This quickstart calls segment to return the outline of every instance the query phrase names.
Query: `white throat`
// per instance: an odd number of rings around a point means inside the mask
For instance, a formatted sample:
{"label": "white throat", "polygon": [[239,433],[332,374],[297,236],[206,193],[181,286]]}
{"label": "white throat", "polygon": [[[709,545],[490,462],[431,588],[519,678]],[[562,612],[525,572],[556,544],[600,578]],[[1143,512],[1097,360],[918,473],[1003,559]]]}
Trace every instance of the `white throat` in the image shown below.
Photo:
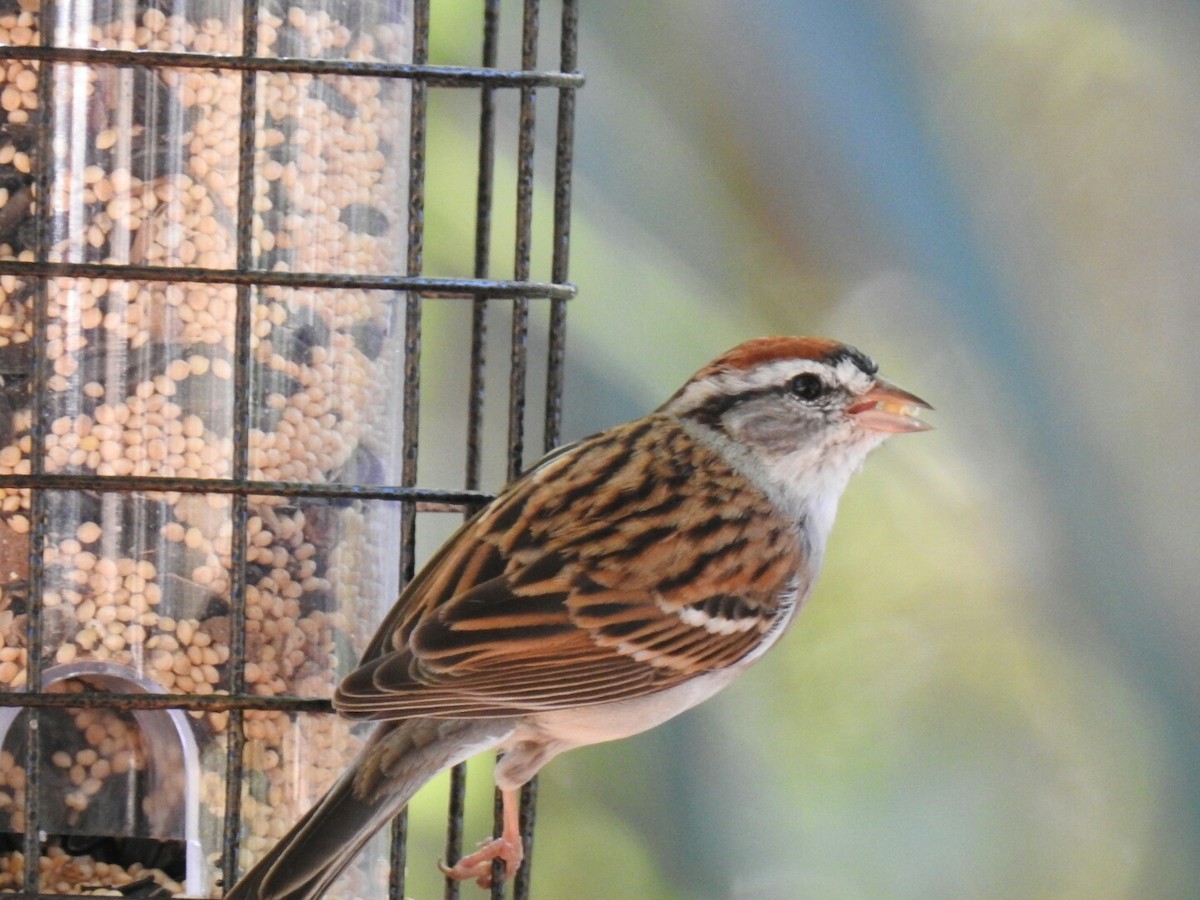
{"label": "white throat", "polygon": [[771,485],[783,496],[786,507],[805,526],[814,565],[819,566],[835,519],[840,499],[852,475],[861,465],[861,459],[847,465],[843,459],[841,465],[818,464],[806,454],[796,453],[765,464],[759,478]]}

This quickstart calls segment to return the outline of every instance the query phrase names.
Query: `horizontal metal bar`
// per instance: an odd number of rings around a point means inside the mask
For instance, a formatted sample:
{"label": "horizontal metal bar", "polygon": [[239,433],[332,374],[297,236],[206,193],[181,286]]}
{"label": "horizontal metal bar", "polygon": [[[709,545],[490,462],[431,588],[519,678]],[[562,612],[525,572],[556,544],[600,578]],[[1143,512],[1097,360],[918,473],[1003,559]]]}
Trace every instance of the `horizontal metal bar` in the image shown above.
{"label": "horizontal metal bar", "polygon": [[0,475],[0,488],[63,490],[87,490],[103,492],[166,492],[232,494],[311,498],[407,501],[474,507],[490,502],[495,495],[472,490],[407,487],[391,485],[361,485],[330,483],[289,482],[223,479],[204,479],[179,477],[129,476],[107,476],[77,473]]}
{"label": "horizontal metal bar", "polygon": [[2,46],[5,59],[33,60],[94,65],[219,69],[244,71],[359,76],[419,80],[436,87],[479,87],[516,88],[527,87],[580,88],[586,78],[582,72],[524,71],[476,67],[283,57],[237,56],[181,52],[34,46]]}
{"label": "horizontal metal bar", "polygon": [[287,696],[164,694],[124,693],[97,691],[86,691],[78,693],[18,692],[0,692],[0,707],[44,708],[102,708],[126,710],[171,709],[216,712],[236,709],[291,712],[332,713],[332,705],[328,699]]}
{"label": "horizontal metal bar", "polygon": [[172,266],[147,266],[101,263],[0,260],[0,273],[24,277],[55,277],[100,278],[129,281],[191,282],[303,288],[385,290],[413,292],[422,296],[473,299],[481,297],[571,299],[576,295],[576,285],[545,282],[390,275],[364,275]]}

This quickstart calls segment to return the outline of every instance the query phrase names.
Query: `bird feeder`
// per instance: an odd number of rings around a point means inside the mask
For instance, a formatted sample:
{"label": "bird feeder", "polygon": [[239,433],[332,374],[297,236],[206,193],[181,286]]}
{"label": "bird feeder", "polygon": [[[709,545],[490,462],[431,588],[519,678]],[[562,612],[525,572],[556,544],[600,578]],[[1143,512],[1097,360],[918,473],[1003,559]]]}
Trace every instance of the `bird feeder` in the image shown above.
{"label": "bird feeder", "polygon": [[[529,299],[546,298],[548,314],[547,442],[556,440],[563,339],[573,88],[574,2],[564,3],[561,71],[537,71],[538,3],[524,4],[520,69],[497,69],[500,3],[484,2],[484,55],[470,66],[430,65],[428,2],[406,0],[0,0],[0,744],[0,889],[31,897],[153,881],[172,895],[217,896],[327,788],[363,737],[330,712],[327,700],[413,569],[418,503],[459,511],[486,498],[478,489],[486,311],[500,301],[512,309],[510,458],[521,460]],[[471,378],[467,487],[418,487],[416,467],[423,303],[466,300],[475,311],[463,364]],[[476,208],[475,267],[443,278],[423,273],[427,102],[432,89],[472,90],[480,97],[478,172],[462,184],[465,204]],[[511,280],[488,278],[498,90],[520,92],[516,260]],[[532,278],[533,105],[540,85],[559,94],[551,273]],[[367,853],[334,896],[383,896],[389,853]],[[390,878],[391,897],[403,895],[403,870]]]}

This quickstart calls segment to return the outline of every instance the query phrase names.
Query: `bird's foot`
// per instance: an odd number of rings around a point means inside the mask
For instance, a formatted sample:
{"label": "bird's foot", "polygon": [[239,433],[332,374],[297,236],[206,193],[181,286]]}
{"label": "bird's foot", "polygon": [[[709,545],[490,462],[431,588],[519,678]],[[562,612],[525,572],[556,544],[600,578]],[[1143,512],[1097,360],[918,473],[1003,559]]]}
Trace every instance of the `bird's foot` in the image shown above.
{"label": "bird's foot", "polygon": [[461,858],[452,867],[439,862],[439,867],[445,876],[458,881],[475,880],[478,886],[485,889],[492,887],[492,864],[494,860],[502,860],[504,864],[503,880],[507,880],[514,876],[523,861],[523,849],[520,839],[512,840],[504,836],[486,841],[477,851]]}

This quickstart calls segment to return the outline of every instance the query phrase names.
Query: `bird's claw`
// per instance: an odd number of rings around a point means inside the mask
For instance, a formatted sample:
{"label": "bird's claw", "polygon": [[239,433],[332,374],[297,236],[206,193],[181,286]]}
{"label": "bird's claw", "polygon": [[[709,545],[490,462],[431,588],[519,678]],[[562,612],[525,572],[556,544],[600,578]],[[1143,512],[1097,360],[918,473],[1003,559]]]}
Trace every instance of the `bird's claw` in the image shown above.
{"label": "bird's claw", "polygon": [[477,851],[461,858],[452,867],[439,862],[439,868],[446,877],[458,881],[475,880],[478,886],[486,889],[492,887],[492,862],[498,859],[504,862],[504,881],[515,875],[523,859],[523,850],[520,844],[501,837],[486,841]]}

